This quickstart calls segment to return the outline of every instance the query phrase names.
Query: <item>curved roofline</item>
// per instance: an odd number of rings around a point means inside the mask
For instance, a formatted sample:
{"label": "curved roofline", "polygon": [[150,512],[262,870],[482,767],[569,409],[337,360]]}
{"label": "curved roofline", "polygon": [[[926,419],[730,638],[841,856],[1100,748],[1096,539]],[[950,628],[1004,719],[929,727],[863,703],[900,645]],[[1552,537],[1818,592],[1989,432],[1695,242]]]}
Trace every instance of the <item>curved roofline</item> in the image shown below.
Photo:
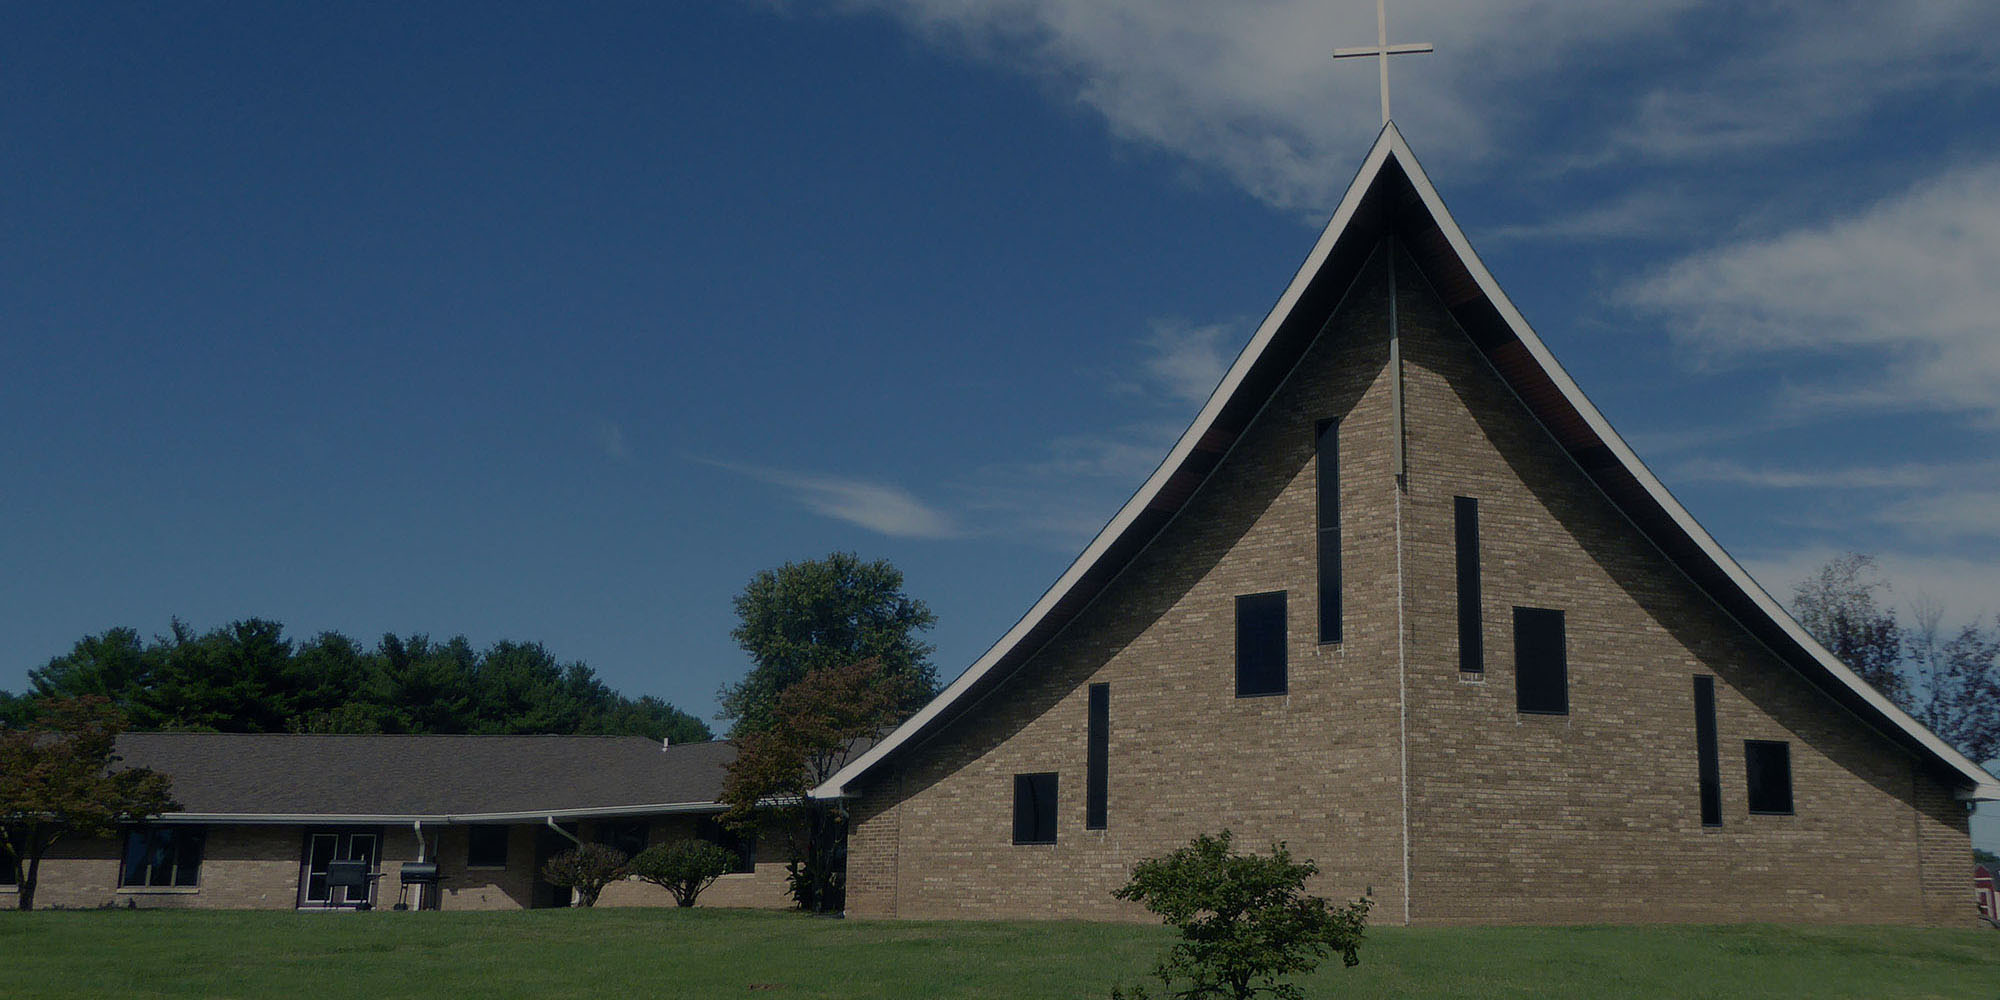
{"label": "curved roofline", "polygon": [[[1481,295],[1590,432],[1682,533],[1756,609],[1843,688],[1895,730],[1963,780],[1957,797],[1968,800],[2000,800],[2000,780],[1957,751],[1866,683],[1806,631],[1705,531],[1637,457],[1551,354],[1476,255],[1393,123],[1386,123],[1310,254],[1193,422],[1149,478],[1036,603],[1004,636],[932,701],[870,749],[812,791],[815,798],[845,798],[850,785],[950,711],[1044,625],[1156,502],[1215,428],[1215,423],[1285,324],[1393,159]],[[1686,574],[1689,570],[1662,547],[1661,551]]]}

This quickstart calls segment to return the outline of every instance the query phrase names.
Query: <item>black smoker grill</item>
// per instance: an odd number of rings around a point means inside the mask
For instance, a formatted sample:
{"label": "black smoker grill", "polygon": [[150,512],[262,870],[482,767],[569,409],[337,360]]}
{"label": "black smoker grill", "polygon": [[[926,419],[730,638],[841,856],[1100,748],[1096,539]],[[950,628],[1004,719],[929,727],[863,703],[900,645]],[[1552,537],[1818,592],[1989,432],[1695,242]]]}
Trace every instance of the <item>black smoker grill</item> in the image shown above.
{"label": "black smoker grill", "polygon": [[358,910],[371,910],[371,883],[382,876],[371,871],[371,862],[364,860],[336,860],[329,862],[326,876],[329,893],[335,888],[344,888],[347,905]]}
{"label": "black smoker grill", "polygon": [[428,891],[420,891],[418,910],[435,910],[439,908],[441,892],[437,888],[442,881],[437,862],[405,862],[401,867],[401,891],[395,909],[404,911],[409,908],[407,902],[411,887],[428,887]]}

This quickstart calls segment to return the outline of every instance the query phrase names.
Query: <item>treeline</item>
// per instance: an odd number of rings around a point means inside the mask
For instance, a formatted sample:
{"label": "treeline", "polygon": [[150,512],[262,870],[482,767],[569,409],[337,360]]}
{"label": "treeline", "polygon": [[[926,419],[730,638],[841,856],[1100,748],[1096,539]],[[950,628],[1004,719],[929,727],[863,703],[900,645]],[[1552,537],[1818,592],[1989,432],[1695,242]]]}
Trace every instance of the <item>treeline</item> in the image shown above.
{"label": "treeline", "polygon": [[640,735],[682,743],[714,738],[705,722],[655,697],[628,698],[613,690],[582,662],[562,663],[540,643],[503,641],[478,651],[462,636],[438,643],[423,635],[386,635],[371,649],[338,632],[324,632],[299,643],[285,638],[281,623],[251,618],[202,633],[175,619],[168,634],[144,641],[135,629],[116,628],[78,640],[72,650],[29,672],[29,690],[20,696],[0,692],[0,725],[23,725],[43,700],[93,695],[111,699],[136,729],[239,732]]}

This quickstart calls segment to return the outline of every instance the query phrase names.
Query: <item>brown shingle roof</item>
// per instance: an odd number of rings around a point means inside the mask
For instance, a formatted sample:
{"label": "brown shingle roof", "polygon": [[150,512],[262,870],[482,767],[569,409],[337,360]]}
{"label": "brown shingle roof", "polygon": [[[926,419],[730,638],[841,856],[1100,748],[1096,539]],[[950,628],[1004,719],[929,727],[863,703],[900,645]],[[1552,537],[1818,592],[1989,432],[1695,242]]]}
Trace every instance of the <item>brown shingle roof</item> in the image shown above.
{"label": "brown shingle roof", "polygon": [[667,747],[643,737],[579,736],[323,735],[190,733],[126,733],[119,738],[118,750],[128,766],[152,768],[173,778],[173,793],[184,812],[201,814],[280,815],[458,816],[623,808],[716,801],[736,746],[723,741]]}

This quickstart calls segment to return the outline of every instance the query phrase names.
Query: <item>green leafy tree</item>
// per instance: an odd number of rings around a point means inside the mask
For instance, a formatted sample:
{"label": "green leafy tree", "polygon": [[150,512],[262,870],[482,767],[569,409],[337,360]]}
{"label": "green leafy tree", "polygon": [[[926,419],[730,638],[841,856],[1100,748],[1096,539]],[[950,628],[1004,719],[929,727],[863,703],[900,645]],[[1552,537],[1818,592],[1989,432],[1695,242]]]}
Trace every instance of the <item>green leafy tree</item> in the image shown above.
{"label": "green leafy tree", "polygon": [[0,730],[23,728],[31,724],[37,714],[38,701],[29,696],[0,691]]}
{"label": "green leafy tree", "polygon": [[612,882],[624,877],[627,854],[607,845],[591,843],[560,853],[548,859],[543,865],[542,876],[547,883],[575,890],[580,906],[593,907],[604,888]]}
{"label": "green leafy tree", "polygon": [[853,553],[835,552],[823,559],[793,563],[758,573],[734,600],[739,625],[730,633],[755,664],[743,680],[720,693],[724,717],[734,719],[733,737],[771,728],[779,694],[815,670],[871,660],[888,676],[901,680],[903,694],[899,709],[905,718],[937,693],[936,673],[928,658],[934,649],[916,636],[934,625],[935,617],[926,604],[903,593],[903,574],[887,561],[863,562]]}
{"label": "green leafy tree", "polygon": [[492,733],[633,734],[693,743],[713,738],[703,722],[656,698],[629,699],[608,687],[585,663],[562,663],[540,643],[504,641],[477,652],[463,636],[437,643],[423,635],[385,635],[373,650],[331,630],[299,644],[286,639],[280,623],[248,618],[201,634],[177,619],[168,634],[146,643],[133,628],[117,628],[79,640],[69,652],[30,672],[31,691],[25,700],[0,698],[0,725],[21,726],[42,701],[84,695],[103,696],[126,713],[135,728],[297,733]]}
{"label": "green leafy tree", "polygon": [[1990,872],[2000,875],[2000,854],[1979,848],[1975,848],[1973,852],[1975,864],[1986,866]]}
{"label": "green leafy tree", "polygon": [[627,870],[630,875],[666,889],[680,907],[693,907],[699,895],[733,867],[734,859],[729,851],[713,843],[694,838],[648,846],[630,861]]}
{"label": "green leafy tree", "polygon": [[35,723],[25,728],[0,730],[0,864],[6,864],[17,888],[17,908],[32,910],[43,856],[53,845],[64,838],[110,835],[121,825],[173,809],[169,778],[146,769],[116,767],[115,740],[126,724],[124,717],[103,697],[93,696],[45,702]]}
{"label": "green leafy tree", "polygon": [[910,678],[885,672],[871,659],[842,666],[817,668],[779,694],[771,726],[739,737],[737,755],[726,770],[722,801],[730,806],[721,821],[737,828],[759,827],[786,835],[789,852],[789,884],[795,900],[808,912],[834,912],[844,904],[845,860],[843,814],[806,794],[833,775],[857,746],[877,739],[898,721]]}
{"label": "green leafy tree", "polygon": [[[1226,829],[1216,836],[1204,835],[1165,856],[1146,859],[1135,866],[1129,883],[1114,892],[1115,897],[1140,903],[1179,931],[1180,939],[1158,965],[1157,974],[1173,997],[1188,1000],[1207,998],[1246,1000],[1261,994],[1287,1000],[1301,1000],[1304,994],[1282,977],[1312,971],[1328,954],[1338,952],[1348,967],[1356,965],[1371,901],[1362,898],[1338,909],[1304,891],[1305,882],[1318,873],[1313,861],[1294,862],[1284,844],[1274,844],[1269,855],[1237,854],[1232,849],[1231,834]],[[1130,996],[1146,997],[1142,988]]]}
{"label": "green leafy tree", "polygon": [[120,627],[79,639],[69,653],[53,658],[43,666],[28,672],[30,690],[36,698],[57,699],[96,696],[123,703],[134,692],[148,685],[154,659],[136,629]]}

